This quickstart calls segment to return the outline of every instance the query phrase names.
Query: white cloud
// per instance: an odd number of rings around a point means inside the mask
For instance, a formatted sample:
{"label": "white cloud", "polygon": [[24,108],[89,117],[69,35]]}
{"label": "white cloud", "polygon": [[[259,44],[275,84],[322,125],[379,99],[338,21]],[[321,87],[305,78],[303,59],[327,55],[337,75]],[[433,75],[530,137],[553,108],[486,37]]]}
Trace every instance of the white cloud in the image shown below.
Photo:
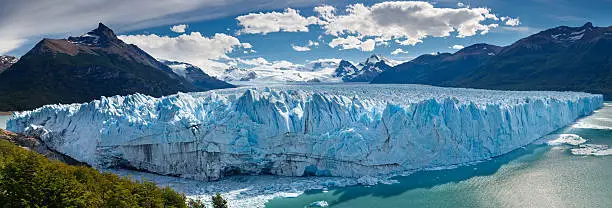
{"label": "white cloud", "polygon": [[360,38],[369,37],[381,37],[389,39],[401,39],[398,43],[405,45],[413,45],[422,42],[422,39],[429,36],[438,37],[446,37],[451,35],[451,33],[456,32],[458,37],[463,37],[472,36],[478,33],[484,34],[497,25],[483,23],[486,19],[499,20],[488,8],[436,8],[431,3],[410,1],[408,2],[388,2],[378,3],[368,7],[361,4],[348,5],[346,14],[332,17],[328,24],[324,25],[327,34],[338,36],[345,34],[354,35]]}
{"label": "white cloud", "polygon": [[221,59],[229,59],[227,54],[240,47],[248,46],[251,44],[241,43],[236,37],[218,33],[211,37],[206,37],[198,32],[193,32],[189,34],[183,34],[177,37],[159,36],[155,34],[147,35],[135,35],[119,36],[119,38],[128,43],[134,44],[142,49],[156,58],[187,62],[199,66],[207,66],[213,63],[210,61]]}
{"label": "white cloud", "polygon": [[340,47],[340,48],[345,50],[350,49],[358,49],[362,51],[372,51],[374,50],[376,41],[372,39],[368,39],[364,41],[362,41],[358,38],[354,36],[348,36],[345,38],[339,37],[332,40],[329,44],[329,46],[333,48]]}
{"label": "white cloud", "polygon": [[175,25],[170,28],[170,30],[176,33],[185,33],[185,30],[188,26],[185,24],[181,24],[179,25]]}
{"label": "white cloud", "polygon": [[[343,49],[357,48],[363,50],[373,49],[370,39],[374,39],[378,45],[386,45],[388,40],[392,40],[401,45],[415,45],[422,42],[425,37],[446,37],[455,33],[457,37],[465,37],[488,33],[490,29],[500,26],[494,23],[484,23],[489,20],[499,21],[498,17],[487,8],[472,8],[462,3],[457,3],[461,8],[436,8],[433,3],[416,1],[392,1],[373,4],[372,6],[366,6],[362,4],[356,4],[348,5],[345,13],[340,15],[336,14],[336,8],[327,5],[315,7],[313,10],[317,15],[304,18],[297,10],[287,9],[283,12],[253,13],[237,18],[243,27],[242,32],[249,33],[263,33],[286,31],[291,32],[308,32],[308,26],[315,24],[319,25],[324,29],[326,34],[337,37],[333,47],[341,45]],[[361,42],[366,43],[362,48]],[[362,41],[358,43],[355,38]],[[347,34],[347,38],[341,38]]]}
{"label": "white cloud", "polygon": [[242,43],[242,47],[246,49],[251,49],[253,46],[249,43]]}
{"label": "white cloud", "polygon": [[259,34],[257,33],[265,34],[273,32],[308,32],[308,26],[317,23],[318,19],[315,17],[304,17],[300,15],[298,10],[288,8],[283,12],[255,13],[250,13],[236,18],[239,22],[238,24],[243,27],[239,32],[249,34]]}
{"label": "white cloud", "polygon": [[0,55],[5,54],[18,47],[26,41],[25,39],[12,39],[7,38],[3,39],[0,36]]}
{"label": "white cloud", "polygon": [[240,63],[251,66],[269,65],[272,64],[265,59],[260,57],[257,58],[249,59],[243,59],[237,58],[236,60]]}
{"label": "white cloud", "polygon": [[278,70],[295,70],[299,69],[303,67],[303,65],[293,63],[289,61],[284,60],[276,61],[269,61],[264,58],[260,57],[257,58],[250,59],[246,59],[236,58],[234,60],[241,64],[249,66],[250,69],[255,70],[269,69]]}
{"label": "white cloud", "polygon": [[449,48],[451,48],[457,50],[463,49],[465,47],[462,45],[454,45]]}
{"label": "white cloud", "polygon": [[336,9],[332,6],[326,5],[322,6],[319,6],[314,8],[313,11],[317,13],[319,17],[323,20],[322,24],[326,24],[328,20],[330,20],[335,17],[334,13]]}
{"label": "white cloud", "polygon": [[301,46],[292,44],[292,48],[296,51],[300,51],[301,52],[306,51],[310,51],[312,46],[316,47],[319,46],[319,42],[314,41],[310,40],[309,40],[307,44],[305,46]]}
{"label": "white cloud", "polygon": [[308,42],[308,46],[319,46],[319,43],[315,41],[309,40]]}
{"label": "white cloud", "polygon": [[397,49],[396,49],[392,52],[390,53],[393,55],[397,55],[401,53],[403,54],[407,54],[409,52],[407,51],[402,50],[404,49],[399,48]]}
{"label": "white cloud", "polygon": [[301,46],[293,45],[292,43],[292,46],[293,50],[301,52],[308,51],[312,50],[309,47],[305,46]]}
{"label": "white cloud", "polygon": [[514,27],[520,25],[520,23],[521,23],[519,18],[517,17],[518,18],[513,18],[506,16],[504,17],[499,18],[503,21],[505,21],[505,25]]}

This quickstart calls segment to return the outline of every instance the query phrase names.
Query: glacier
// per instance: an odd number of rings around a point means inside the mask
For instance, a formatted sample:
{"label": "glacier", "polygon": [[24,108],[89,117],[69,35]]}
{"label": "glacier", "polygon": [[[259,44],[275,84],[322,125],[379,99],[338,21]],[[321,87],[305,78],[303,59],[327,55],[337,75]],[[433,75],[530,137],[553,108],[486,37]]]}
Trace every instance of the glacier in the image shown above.
{"label": "glacier", "polygon": [[363,177],[380,175],[399,174],[406,171],[465,164],[501,155],[528,144],[593,112],[603,106],[603,96],[576,92],[506,91],[448,88],[414,85],[328,84],[324,85],[283,85],[253,86],[196,93],[184,93],[158,98],[140,94],[106,97],[87,103],[63,105],[48,105],[35,110],[15,113],[6,125],[8,130],[38,137],[49,147],[95,167],[129,167],[156,173],[200,180],[217,180],[225,176],[241,174],[266,174],[288,176],[326,176]]}

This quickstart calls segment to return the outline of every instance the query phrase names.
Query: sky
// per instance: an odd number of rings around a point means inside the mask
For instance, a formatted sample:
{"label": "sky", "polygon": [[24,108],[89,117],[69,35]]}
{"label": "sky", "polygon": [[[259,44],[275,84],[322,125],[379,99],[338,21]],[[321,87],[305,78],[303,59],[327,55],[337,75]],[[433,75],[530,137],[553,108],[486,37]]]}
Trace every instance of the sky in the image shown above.
{"label": "sky", "polygon": [[407,61],[423,54],[439,52],[455,52],[466,46],[478,43],[486,43],[503,46],[545,29],[563,25],[580,26],[590,21],[596,26],[612,26],[612,0],[571,1],[567,0],[480,0],[458,1],[443,0],[433,1],[352,1],[292,0],[288,1],[272,0],[161,0],[157,1],[139,0],[128,1],[118,0],[58,0],[54,1],[40,0],[17,1],[9,0],[0,0],[0,40],[0,53],[20,57],[43,38],[65,38],[69,36],[78,36],[96,27],[98,22],[103,22],[117,33],[120,39],[138,46],[156,58],[188,62],[201,67],[222,69],[234,65],[242,67],[263,65],[286,66],[294,64],[303,64],[317,60],[340,59],[361,62],[374,53],[394,60]]}

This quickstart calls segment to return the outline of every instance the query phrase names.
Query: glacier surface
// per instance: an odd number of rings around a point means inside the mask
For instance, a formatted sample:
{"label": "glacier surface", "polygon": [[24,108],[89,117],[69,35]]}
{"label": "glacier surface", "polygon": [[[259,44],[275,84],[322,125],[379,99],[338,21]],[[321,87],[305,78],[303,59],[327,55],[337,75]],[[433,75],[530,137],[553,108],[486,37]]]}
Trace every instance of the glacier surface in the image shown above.
{"label": "glacier surface", "polygon": [[468,163],[498,156],[525,145],[594,111],[603,105],[603,96],[577,92],[505,91],[447,88],[416,85],[343,85],[283,85],[264,87],[247,87],[186,94],[182,93],[160,98],[155,98],[139,94],[124,96],[105,97],[89,103],[64,105],[50,105],[31,111],[17,113],[6,123],[9,130],[40,137],[49,147],[97,167],[131,167],[152,172],[201,180],[216,180],[224,176],[239,174],[268,174],[288,176],[335,176],[358,177],[395,174],[410,170],[431,168]]}

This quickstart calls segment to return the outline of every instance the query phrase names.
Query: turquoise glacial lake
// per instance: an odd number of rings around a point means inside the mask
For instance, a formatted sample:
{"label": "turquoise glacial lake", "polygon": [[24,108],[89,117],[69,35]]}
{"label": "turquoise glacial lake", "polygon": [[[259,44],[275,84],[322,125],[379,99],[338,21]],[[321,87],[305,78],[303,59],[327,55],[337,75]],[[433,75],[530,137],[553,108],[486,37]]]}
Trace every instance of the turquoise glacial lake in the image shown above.
{"label": "turquoise glacial lake", "polygon": [[[339,208],[396,207],[557,207],[612,207],[612,155],[604,156],[592,156],[572,155],[570,149],[575,147],[569,145],[551,146],[544,144],[532,144],[502,156],[474,165],[461,167],[454,169],[417,172],[408,176],[394,177],[399,183],[387,185],[382,184],[373,186],[356,186],[325,190],[313,190],[294,198],[277,198],[267,203],[265,207],[274,208],[297,207],[313,207],[314,202],[325,201],[330,207]],[[607,103],[604,108],[568,127],[558,130],[555,134],[565,133],[578,135],[588,140],[585,144],[599,144],[612,146],[612,103]]]}

